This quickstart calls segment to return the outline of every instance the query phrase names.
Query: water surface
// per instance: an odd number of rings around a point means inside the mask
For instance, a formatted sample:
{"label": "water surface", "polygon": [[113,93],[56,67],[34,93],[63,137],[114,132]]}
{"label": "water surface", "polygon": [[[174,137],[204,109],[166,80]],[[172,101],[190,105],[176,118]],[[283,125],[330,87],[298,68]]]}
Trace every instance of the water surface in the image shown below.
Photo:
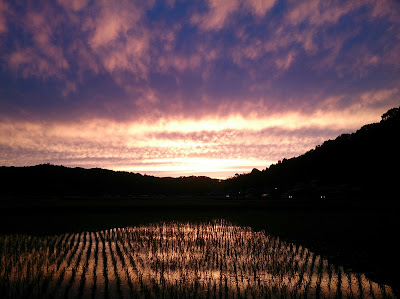
{"label": "water surface", "polygon": [[271,236],[263,231],[255,231],[251,228],[234,225],[224,220],[215,220],[201,223],[185,222],[159,222],[148,225],[112,229],[90,232],[71,233],[49,236],[35,236],[18,234],[4,235],[0,236],[0,294],[4,297],[19,297],[124,298],[136,297],[143,298],[194,298],[262,298],[269,297],[382,298],[395,298],[392,288],[370,281],[364,274],[351,272],[314,253],[306,248]]}

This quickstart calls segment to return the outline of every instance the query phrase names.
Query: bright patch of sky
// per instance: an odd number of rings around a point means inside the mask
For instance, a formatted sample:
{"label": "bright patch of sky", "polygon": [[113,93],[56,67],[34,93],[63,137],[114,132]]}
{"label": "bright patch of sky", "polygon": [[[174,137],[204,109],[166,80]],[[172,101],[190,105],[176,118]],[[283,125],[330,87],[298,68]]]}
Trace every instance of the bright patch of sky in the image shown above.
{"label": "bright patch of sky", "polygon": [[385,111],[400,104],[400,5],[398,1],[383,0],[335,1],[222,0],[196,1],[10,1],[0,0],[0,165],[32,165],[42,163],[62,164],[67,166],[98,167],[166,176],[205,175],[222,178],[249,171],[254,167],[262,169],[279,160],[299,155],[328,139],[354,131],[365,124],[378,121]]}

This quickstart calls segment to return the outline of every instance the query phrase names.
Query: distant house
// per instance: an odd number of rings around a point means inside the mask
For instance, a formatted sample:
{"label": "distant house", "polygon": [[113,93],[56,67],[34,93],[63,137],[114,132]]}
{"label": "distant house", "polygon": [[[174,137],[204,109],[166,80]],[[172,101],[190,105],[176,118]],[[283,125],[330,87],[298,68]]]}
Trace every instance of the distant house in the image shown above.
{"label": "distant house", "polygon": [[293,199],[293,195],[291,193],[287,192],[285,193],[283,193],[281,197],[283,199]]}

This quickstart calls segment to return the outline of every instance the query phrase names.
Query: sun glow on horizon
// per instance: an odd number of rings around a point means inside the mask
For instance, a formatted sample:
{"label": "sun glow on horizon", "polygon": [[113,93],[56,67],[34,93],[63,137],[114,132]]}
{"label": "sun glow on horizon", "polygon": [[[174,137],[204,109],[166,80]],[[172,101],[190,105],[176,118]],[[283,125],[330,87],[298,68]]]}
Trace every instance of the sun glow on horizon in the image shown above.
{"label": "sun glow on horizon", "polygon": [[245,173],[250,172],[254,167],[260,170],[264,169],[273,163],[266,161],[254,159],[219,159],[197,158],[177,158],[175,159],[158,159],[146,161],[148,164],[145,166],[127,166],[117,167],[112,170],[118,171],[137,172],[138,173],[163,177],[197,176],[207,176],[211,178],[221,179],[225,179],[233,176],[237,173]]}
{"label": "sun glow on horizon", "polygon": [[209,175],[215,177],[227,177],[256,168],[263,169],[271,163],[300,155],[329,139],[335,138],[341,134],[354,132],[364,125],[379,121],[382,113],[400,104],[400,21],[397,1],[320,1],[264,1],[227,0],[195,1],[118,1],[110,5],[110,1],[35,1],[35,5],[20,5],[18,1],[0,1],[0,151],[0,166],[22,166],[48,163],[73,167],[117,169],[168,176]]}
{"label": "sun glow on horizon", "polygon": [[289,112],[260,117],[246,117],[239,115],[233,115],[222,118],[206,117],[200,120],[186,119],[159,120],[158,122],[148,123],[142,121],[123,123],[108,120],[94,119],[71,123],[55,122],[50,123],[29,121],[0,120],[0,146],[6,149],[7,155],[0,157],[0,164],[20,166],[48,163],[76,167],[91,168],[95,167],[162,176],[206,176],[222,179],[232,176],[236,173],[250,172],[254,168],[263,169],[283,158],[289,158],[302,154],[328,139],[337,137],[341,133],[349,133],[350,128],[358,128],[367,122],[376,120],[377,111],[332,111],[325,113],[302,114],[298,112]]}

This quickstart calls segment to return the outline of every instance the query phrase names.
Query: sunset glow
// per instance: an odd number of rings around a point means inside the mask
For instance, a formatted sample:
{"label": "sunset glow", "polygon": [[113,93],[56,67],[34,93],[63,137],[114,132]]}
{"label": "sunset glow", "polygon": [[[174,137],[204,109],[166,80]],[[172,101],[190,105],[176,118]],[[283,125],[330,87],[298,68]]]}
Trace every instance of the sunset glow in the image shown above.
{"label": "sunset glow", "polygon": [[322,1],[273,1],[210,0],[202,2],[184,1],[77,1],[37,2],[24,5],[10,1],[0,0],[0,165],[24,166],[44,163],[87,168],[97,167],[160,176],[204,175],[217,178],[225,178],[257,168],[261,170],[282,159],[300,155],[325,141],[344,133],[351,133],[366,124],[379,121],[382,113],[400,103],[400,4],[395,1],[352,1],[341,3]]}

